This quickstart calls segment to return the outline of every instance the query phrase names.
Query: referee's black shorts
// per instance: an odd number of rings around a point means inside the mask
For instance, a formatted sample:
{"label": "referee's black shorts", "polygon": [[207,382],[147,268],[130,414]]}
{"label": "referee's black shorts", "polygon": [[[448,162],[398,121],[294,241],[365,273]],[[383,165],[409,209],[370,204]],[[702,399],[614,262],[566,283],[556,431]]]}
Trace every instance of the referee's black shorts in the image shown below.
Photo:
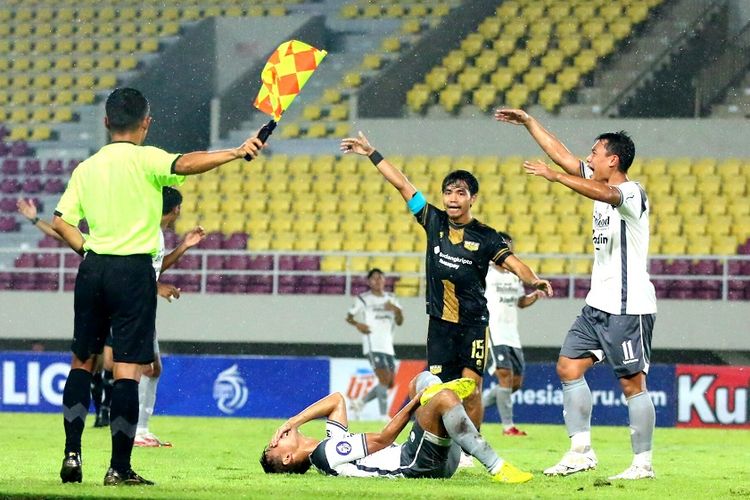
{"label": "referee's black shorts", "polygon": [[101,354],[108,332],[112,331],[113,360],[119,362],[144,364],[153,362],[156,308],[156,279],[150,255],[131,255],[127,256],[101,255],[89,251],[79,267],[74,294],[74,338],[70,349],[80,360],[86,360],[93,354]]}

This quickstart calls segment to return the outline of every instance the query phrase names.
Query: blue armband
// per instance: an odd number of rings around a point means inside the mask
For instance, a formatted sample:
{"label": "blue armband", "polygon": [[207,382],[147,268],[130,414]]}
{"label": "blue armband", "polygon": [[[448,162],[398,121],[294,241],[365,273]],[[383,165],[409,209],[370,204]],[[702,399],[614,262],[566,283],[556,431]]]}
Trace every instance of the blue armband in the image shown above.
{"label": "blue armband", "polygon": [[411,200],[408,201],[407,205],[412,214],[416,214],[420,212],[424,208],[427,203],[426,199],[420,191],[417,191],[414,195]]}

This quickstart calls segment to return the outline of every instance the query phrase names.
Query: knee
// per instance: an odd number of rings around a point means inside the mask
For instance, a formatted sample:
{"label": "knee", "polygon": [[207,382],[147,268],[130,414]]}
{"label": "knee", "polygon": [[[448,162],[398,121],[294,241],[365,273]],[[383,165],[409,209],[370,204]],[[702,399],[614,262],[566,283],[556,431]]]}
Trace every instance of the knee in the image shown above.
{"label": "knee", "polygon": [[152,368],[150,377],[155,378],[161,377],[160,376],[162,372],[162,368],[160,364],[155,363]]}
{"label": "knee", "polygon": [[556,368],[557,373],[560,380],[565,382],[575,380],[582,376],[577,370],[575,365],[563,359],[559,359],[557,363]]}

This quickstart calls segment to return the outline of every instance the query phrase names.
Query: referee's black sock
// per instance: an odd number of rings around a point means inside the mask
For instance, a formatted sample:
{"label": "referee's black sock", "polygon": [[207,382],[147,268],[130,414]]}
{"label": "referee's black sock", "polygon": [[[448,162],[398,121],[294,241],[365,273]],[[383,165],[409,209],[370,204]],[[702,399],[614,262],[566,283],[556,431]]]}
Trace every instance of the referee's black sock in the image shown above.
{"label": "referee's black sock", "polygon": [[139,403],[138,398],[138,382],[131,379],[120,379],[115,381],[114,385],[110,410],[110,426],[112,438],[112,451],[110,467],[119,472],[123,473],[131,468],[130,461],[138,418]]}
{"label": "referee's black sock", "polygon": [[91,373],[81,368],[70,370],[64,389],[63,398],[64,428],[66,437],[65,454],[72,452],[81,453],[81,438],[85,424],[85,420],[89,407],[91,399],[90,385],[91,381]]}
{"label": "referee's black sock", "polygon": [[91,396],[94,408],[95,413],[98,414],[101,405],[103,392],[103,375],[101,371],[98,371],[92,375],[91,386]]}

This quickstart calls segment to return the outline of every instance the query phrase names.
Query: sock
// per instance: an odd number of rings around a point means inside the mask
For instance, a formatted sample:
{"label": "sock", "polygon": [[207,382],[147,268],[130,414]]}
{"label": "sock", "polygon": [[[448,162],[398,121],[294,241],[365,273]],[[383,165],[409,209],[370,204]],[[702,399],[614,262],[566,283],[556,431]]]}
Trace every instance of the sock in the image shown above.
{"label": "sock", "polygon": [[138,416],[138,383],[131,379],[120,379],[115,381],[112,393],[112,403],[110,409],[110,426],[112,438],[112,453],[110,466],[117,471],[123,473],[130,469],[130,461]]}
{"label": "sock", "polygon": [[[633,453],[637,455],[651,451],[655,424],[655,409],[648,392],[644,391],[627,399],[629,419],[631,434],[631,442]],[[650,465],[650,456],[647,457],[643,456],[649,460],[645,464]]]}
{"label": "sock", "polygon": [[589,451],[585,448],[590,448],[590,425],[592,409],[592,399],[590,389],[584,377],[568,382],[563,382],[563,405],[564,409],[563,413],[565,423],[568,433],[572,440],[571,447],[572,450],[582,452]]}
{"label": "sock", "polygon": [[380,383],[379,385],[374,386],[363,398],[362,400],[365,404],[377,398],[378,396],[378,388],[380,387]]}
{"label": "sock", "polygon": [[441,379],[435,375],[431,374],[430,372],[424,371],[419,374],[416,379],[416,392],[418,393],[424,390],[428,387],[433,385],[442,383]]}
{"label": "sock", "polygon": [[385,386],[380,384],[375,388],[377,391],[377,397],[379,406],[380,414],[386,416],[388,410],[387,405],[388,407],[388,388]]}
{"label": "sock", "polygon": [[493,385],[482,393],[482,403],[484,408],[491,406],[495,404],[497,400],[497,391],[499,387],[498,385]]}
{"label": "sock", "polygon": [[146,376],[142,376],[138,386],[139,404],[139,413],[136,434],[148,433],[148,424],[150,416],[153,414],[155,404],[157,387],[159,378],[155,378]]}
{"label": "sock", "polygon": [[91,399],[93,403],[94,409],[95,414],[98,414],[101,405],[103,392],[103,380],[102,373],[103,372],[99,371],[92,375],[90,387],[91,387]]}
{"label": "sock", "polygon": [[462,404],[458,404],[442,415],[442,421],[450,437],[467,453],[475,457],[493,474],[497,472],[502,465],[503,461],[495,452],[479,433],[467,414]]}
{"label": "sock", "polygon": [[105,410],[109,410],[112,400],[112,394],[114,382],[114,378],[113,371],[109,370],[105,370],[103,374],[103,397],[101,405]]}
{"label": "sock", "polygon": [[66,437],[65,448],[65,454],[72,452],[81,453],[81,437],[84,429],[86,416],[88,412],[91,399],[91,394],[90,385],[92,376],[88,371],[81,369],[71,369],[64,387],[63,398],[63,402],[64,428]]}
{"label": "sock", "polygon": [[513,426],[513,413],[512,390],[511,388],[497,386],[496,393],[496,404],[503,426],[507,429]]}

